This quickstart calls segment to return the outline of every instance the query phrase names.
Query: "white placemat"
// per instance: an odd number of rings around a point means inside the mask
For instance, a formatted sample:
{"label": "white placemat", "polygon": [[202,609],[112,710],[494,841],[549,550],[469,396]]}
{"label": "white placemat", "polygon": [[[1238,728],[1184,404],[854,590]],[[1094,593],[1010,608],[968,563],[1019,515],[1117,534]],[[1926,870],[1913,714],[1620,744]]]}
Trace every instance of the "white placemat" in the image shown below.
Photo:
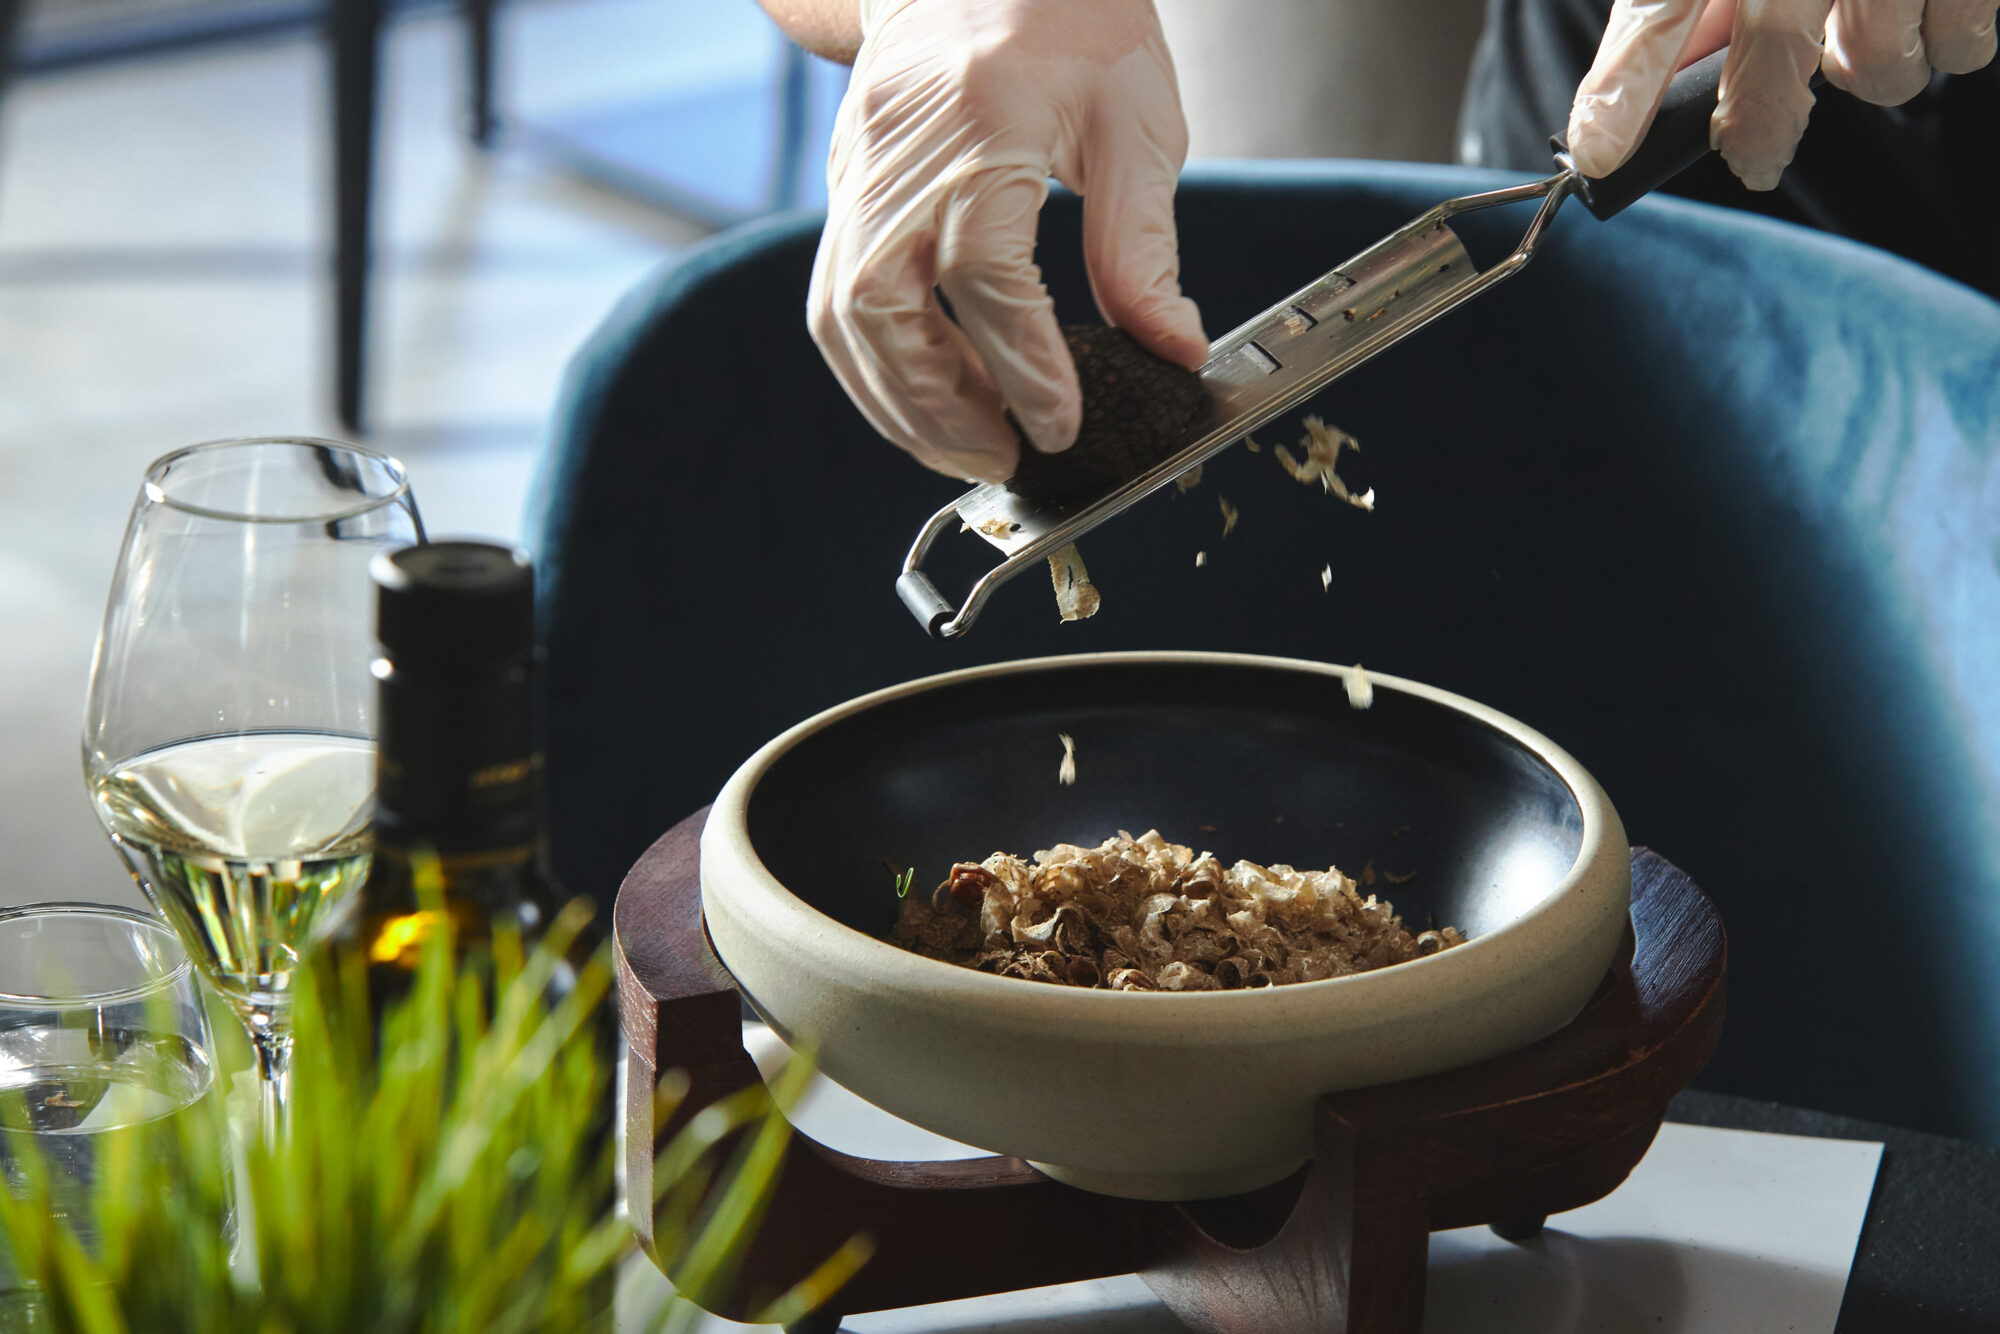
{"label": "white placemat", "polygon": [[1883,1145],[1668,1124],[1629,1179],[1603,1201],[1551,1219],[1541,1237],[1516,1246],[1480,1227],[1432,1235],[1424,1330],[1429,1334],[1577,1331],[1740,1334],[1832,1334],[1882,1153]]}
{"label": "white placemat", "polygon": [[[1522,1245],[1503,1241],[1482,1227],[1432,1235],[1424,1334],[1724,1334],[1832,1334],[1880,1159],[1882,1145],[1668,1124],[1628,1181],[1604,1201],[1551,1219],[1543,1235]],[[1183,1327],[1131,1276],[848,1318],[842,1329],[860,1334],[1179,1334]],[[981,1153],[897,1120],[828,1081],[819,1080],[792,1118],[801,1131],[842,1152],[879,1158],[914,1160],[975,1156]],[[621,1301],[628,1330],[666,1295],[666,1283],[649,1267],[629,1275]],[[763,1025],[745,1025],[746,1046],[769,1072],[785,1051]],[[704,1316],[693,1327],[702,1334],[754,1328]]]}

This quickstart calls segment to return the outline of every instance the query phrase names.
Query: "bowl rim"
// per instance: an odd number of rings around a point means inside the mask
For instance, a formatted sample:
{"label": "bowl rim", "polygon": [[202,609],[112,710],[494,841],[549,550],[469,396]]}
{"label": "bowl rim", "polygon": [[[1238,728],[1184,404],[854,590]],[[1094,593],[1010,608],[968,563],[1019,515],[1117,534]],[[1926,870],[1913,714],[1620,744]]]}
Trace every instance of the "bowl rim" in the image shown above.
{"label": "bowl rim", "polygon": [[964,1002],[1024,1024],[1046,1021],[1060,1012],[1067,1019],[1176,1015],[1186,1019],[1197,1004],[1207,1013],[1247,1016],[1262,1008],[1274,1022],[1304,1007],[1315,1010],[1366,985],[1371,999],[1391,990],[1418,996],[1443,969],[1478,970],[1539,919],[1564,910],[1573,892],[1603,857],[1614,833],[1623,851],[1624,829],[1607,794],[1580,763],[1546,736],[1504,713],[1466,697],[1389,674],[1365,673],[1375,689],[1399,692],[1456,711],[1516,742],[1550,768],[1569,790],[1582,815],[1584,832],[1576,855],[1565,875],[1536,905],[1505,924],[1436,955],[1362,973],[1264,988],[1186,992],[1118,991],[1028,983],[921,956],[845,924],[805,902],[774,876],[756,852],[747,827],[748,802],[768,769],[801,741],[843,720],[890,701],[977,680],[1033,672],[1125,665],[1205,664],[1307,673],[1344,681],[1356,667],[1273,655],[1184,650],[1131,650],[1046,656],[956,669],[872,691],[813,715],[768,741],[738,768],[718,794],[700,836],[704,908],[713,893],[711,867],[726,855],[746,873],[759,898],[733,904],[738,913],[753,911],[763,923],[780,925],[794,941],[813,934],[816,951],[843,950],[843,974],[849,984],[896,991],[925,990],[942,1003]]}

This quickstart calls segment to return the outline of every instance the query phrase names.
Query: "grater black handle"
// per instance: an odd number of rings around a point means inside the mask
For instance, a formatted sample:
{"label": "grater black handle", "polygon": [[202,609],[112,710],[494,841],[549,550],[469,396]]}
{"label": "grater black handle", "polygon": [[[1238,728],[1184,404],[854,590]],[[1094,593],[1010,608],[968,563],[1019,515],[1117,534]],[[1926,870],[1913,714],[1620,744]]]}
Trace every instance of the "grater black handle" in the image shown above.
{"label": "grater black handle", "polygon": [[[1681,71],[1671,82],[1652,126],[1626,163],[1607,176],[1599,179],[1580,178],[1576,193],[1587,209],[1600,220],[1609,219],[1707,155],[1711,150],[1711,120],[1718,104],[1721,75],[1728,51],[1725,47]],[[1816,92],[1824,82],[1824,76],[1815,70],[1810,85]],[[1566,152],[1566,146],[1559,137],[1550,141],[1557,152]]]}
{"label": "grater black handle", "polygon": [[[1590,212],[1600,220],[1609,219],[1710,153],[1710,122],[1718,103],[1721,74],[1727,51],[1725,47],[1681,71],[1670,83],[1654,122],[1629,159],[1605,178],[1580,178],[1576,194]],[[1551,142],[1559,152],[1567,149],[1559,137]]]}

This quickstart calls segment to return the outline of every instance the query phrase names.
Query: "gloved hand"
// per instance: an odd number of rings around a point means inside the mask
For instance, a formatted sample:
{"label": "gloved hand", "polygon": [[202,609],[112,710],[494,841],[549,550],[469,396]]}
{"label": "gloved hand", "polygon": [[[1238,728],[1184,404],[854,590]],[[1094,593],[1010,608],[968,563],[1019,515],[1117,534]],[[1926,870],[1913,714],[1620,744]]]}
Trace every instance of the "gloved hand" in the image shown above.
{"label": "gloved hand", "polygon": [[1616,0],[1594,64],[1578,88],[1566,138],[1579,171],[1600,178],[1622,165],[1649,127],[1673,73],[1727,43],[1729,47],[1710,138],[1737,176],[1752,190],[1772,190],[1791,158],[1815,100],[1807,82],[1820,67],[1830,83],[1874,104],[1895,106],[1922,91],[1934,70],[1961,74],[1983,67],[1995,57],[1997,0],[1706,0]]}
{"label": "gloved hand", "polygon": [[[1076,373],[1033,259],[1037,220],[1051,174],[1083,196],[1085,256],[1099,310],[1160,357],[1193,368],[1204,362],[1207,344],[1195,305],[1180,294],[1172,198],[1187,143],[1173,67],[1151,0],[862,0],[863,43],[837,119],[828,169],[829,212],[808,295],[808,326],[837,378],[874,427],[930,467],[956,476],[997,481],[1011,475],[1018,459],[1017,436],[1002,415],[1010,409],[1035,447],[1052,453],[1073,444],[1082,412]],[[946,295],[958,324],[946,318],[933,286]]]}

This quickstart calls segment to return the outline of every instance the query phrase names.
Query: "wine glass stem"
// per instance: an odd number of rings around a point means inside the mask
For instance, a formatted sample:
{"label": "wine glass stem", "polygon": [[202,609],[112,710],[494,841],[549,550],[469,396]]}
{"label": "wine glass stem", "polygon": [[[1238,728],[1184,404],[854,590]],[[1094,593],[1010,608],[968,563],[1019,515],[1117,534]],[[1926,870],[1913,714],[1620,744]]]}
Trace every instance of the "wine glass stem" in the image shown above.
{"label": "wine glass stem", "polygon": [[293,1040],[289,1026],[251,1025],[250,1034],[256,1054],[259,1097],[259,1122],[266,1146],[276,1146],[288,1135],[289,1127]]}

